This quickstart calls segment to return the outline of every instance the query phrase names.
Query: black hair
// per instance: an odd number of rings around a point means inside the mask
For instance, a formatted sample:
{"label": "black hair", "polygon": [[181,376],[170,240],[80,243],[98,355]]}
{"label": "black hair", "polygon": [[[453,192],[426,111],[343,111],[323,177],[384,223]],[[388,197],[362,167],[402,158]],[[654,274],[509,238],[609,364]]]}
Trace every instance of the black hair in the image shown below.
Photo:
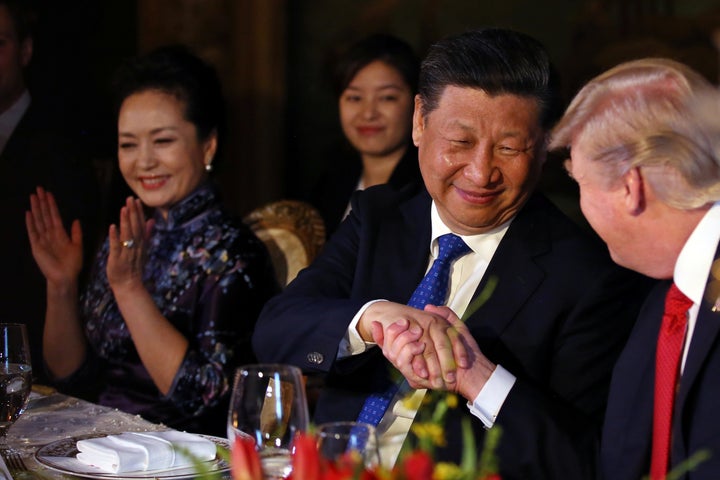
{"label": "black hair", "polygon": [[336,95],[340,96],[360,70],[372,62],[379,60],[396,69],[410,88],[413,96],[417,91],[419,69],[420,61],[409,44],[397,37],[387,34],[374,34],[359,41],[351,46],[340,58],[334,68],[333,82]]}
{"label": "black hair", "polygon": [[18,41],[22,42],[29,38],[33,38],[36,21],[37,20],[35,11],[33,7],[33,3],[29,0],[0,0],[0,5],[5,5],[13,22]]}
{"label": "black hair", "polygon": [[115,107],[117,115],[125,99],[134,94],[149,90],[157,90],[174,96],[185,104],[185,118],[196,126],[199,140],[206,140],[215,131],[218,136],[218,149],[222,144],[225,126],[225,105],[220,81],[214,68],[194,54],[188,47],[180,45],[172,45],[158,48],[145,55],[128,60],[118,70],[114,78]]}
{"label": "black hair", "polygon": [[544,46],[537,40],[523,33],[501,28],[484,28],[448,37],[432,45],[422,63],[419,78],[419,94],[422,100],[424,116],[435,109],[446,86],[468,87],[482,90],[489,95],[510,94],[537,99],[541,109],[540,122],[543,128],[549,129],[559,117],[562,112],[559,77]]}

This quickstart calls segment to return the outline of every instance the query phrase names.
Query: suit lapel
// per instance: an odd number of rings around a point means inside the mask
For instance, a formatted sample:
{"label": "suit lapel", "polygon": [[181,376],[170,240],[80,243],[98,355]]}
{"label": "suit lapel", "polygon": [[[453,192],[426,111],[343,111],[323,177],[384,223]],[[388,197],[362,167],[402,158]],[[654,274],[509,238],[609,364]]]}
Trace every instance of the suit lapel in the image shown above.
{"label": "suit lapel", "polygon": [[[510,322],[543,280],[545,275],[532,258],[546,251],[551,247],[546,228],[538,228],[546,222],[544,210],[536,208],[537,199],[531,199],[514,220],[500,243],[480,283],[473,296],[473,301],[479,297],[486,295],[488,300],[482,305],[477,305],[472,302],[464,316],[469,328],[482,325],[491,326],[493,331],[500,332]],[[493,337],[496,342],[498,337],[494,333]]]}
{"label": "suit lapel", "polygon": [[652,435],[656,346],[664,308],[664,300],[671,282],[662,282],[650,293],[639,316],[634,329],[625,347],[614,368],[603,433],[603,456],[615,469],[619,465],[627,466],[637,464],[639,470],[644,471],[650,454]]}
{"label": "suit lapel", "polygon": [[378,245],[383,245],[382,249],[370,249],[376,257],[371,263],[375,265],[372,284],[377,292],[377,285],[384,285],[383,290],[394,297],[383,297],[401,303],[406,303],[425,274],[429,256],[429,245],[431,234],[430,207],[432,201],[426,192],[411,198],[408,202],[404,203],[394,215],[389,215],[386,220],[379,225],[376,240]]}
{"label": "suit lapel", "polygon": [[720,311],[713,311],[715,305],[720,297],[720,247],[716,250],[714,259],[705,289],[702,302],[700,306],[685,365],[680,382],[677,400],[677,409],[684,409],[686,401],[694,383],[697,379],[708,355],[720,332]]}
{"label": "suit lapel", "polygon": [[687,398],[689,392],[698,375],[709,352],[716,340],[720,331],[720,312],[712,312],[709,304],[703,302],[700,309],[691,342],[685,367],[680,382],[678,396],[678,405],[682,406]]}

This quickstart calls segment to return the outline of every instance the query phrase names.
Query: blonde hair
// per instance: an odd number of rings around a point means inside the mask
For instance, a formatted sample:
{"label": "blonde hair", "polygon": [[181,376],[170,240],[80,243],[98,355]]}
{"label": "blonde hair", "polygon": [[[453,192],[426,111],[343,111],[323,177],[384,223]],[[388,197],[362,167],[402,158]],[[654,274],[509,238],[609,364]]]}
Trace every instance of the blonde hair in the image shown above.
{"label": "blonde hair", "polygon": [[658,58],[647,58],[623,63],[596,77],[580,90],[552,132],[550,148],[555,149],[581,143],[590,160],[601,163],[608,187],[618,181],[623,174],[635,167],[642,167],[645,177],[660,200],[677,208],[692,209],[720,199],[720,94],[710,82],[689,67],[673,60]]}

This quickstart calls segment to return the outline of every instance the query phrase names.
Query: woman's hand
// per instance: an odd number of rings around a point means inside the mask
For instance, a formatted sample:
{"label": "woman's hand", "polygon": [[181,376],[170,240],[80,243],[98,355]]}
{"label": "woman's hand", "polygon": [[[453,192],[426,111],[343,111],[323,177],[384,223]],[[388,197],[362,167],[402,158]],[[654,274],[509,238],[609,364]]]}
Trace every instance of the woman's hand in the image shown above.
{"label": "woman's hand", "polygon": [[81,225],[77,219],[72,222],[70,236],[65,229],[54,196],[39,186],[34,194],[30,195],[31,210],[26,213],[26,226],[34,259],[50,285],[59,286],[67,285],[76,282],[82,268],[83,256]]}
{"label": "woman's hand", "polygon": [[113,291],[124,288],[135,288],[142,285],[142,278],[146,252],[146,245],[153,222],[152,220],[146,222],[141,200],[129,197],[120,212],[119,230],[114,224],[109,227],[109,251],[106,271],[110,286]]}
{"label": "woman's hand", "polygon": [[[154,221],[145,219],[142,203],[139,199],[128,198],[120,213],[119,229],[116,225],[110,225],[109,236],[109,250],[106,270],[109,284],[120,312],[131,335],[140,359],[163,396],[168,394],[187,351],[189,342],[161,312],[143,282],[143,270],[146,258],[148,241]],[[168,275],[168,272],[159,272],[160,275]]]}

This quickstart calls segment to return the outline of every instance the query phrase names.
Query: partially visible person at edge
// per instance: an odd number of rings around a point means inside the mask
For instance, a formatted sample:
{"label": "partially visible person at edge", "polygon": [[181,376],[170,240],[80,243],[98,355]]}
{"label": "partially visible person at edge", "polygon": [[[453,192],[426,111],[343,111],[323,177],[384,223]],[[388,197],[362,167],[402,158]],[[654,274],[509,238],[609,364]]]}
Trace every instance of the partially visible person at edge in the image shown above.
{"label": "partially visible person at edge", "polygon": [[[260,361],[296,364],[308,375],[325,375],[326,385],[315,408],[315,422],[364,418],[369,395],[386,393],[394,382],[390,367],[394,365],[412,386],[457,392],[469,403],[449,411],[444,427],[447,446],[438,451],[438,460],[459,461],[462,450],[461,419],[469,419],[480,448],[486,429],[501,426],[504,431],[497,451],[502,479],[595,478],[596,450],[612,366],[628,335],[651,280],[614,265],[601,242],[575,224],[535,190],[545,158],[547,134],[560,112],[557,78],[543,45],[525,34],[504,29],[488,28],[449,37],[433,45],[422,64],[412,132],[426,189],[416,195],[379,185],[353,197],[351,212],[314,263],[264,308],[252,339]],[[448,238],[468,248],[450,267],[447,297],[421,310],[406,305]],[[378,425],[383,464],[392,466],[416,413],[401,402],[407,392],[403,387],[394,396]]]}
{"label": "partially visible person at edge", "polygon": [[419,61],[409,44],[394,36],[385,34],[376,34],[365,38],[352,45],[337,62],[334,73],[334,86],[338,99],[338,107],[341,126],[346,141],[344,147],[330,154],[329,165],[311,192],[310,202],[319,210],[325,222],[327,234],[331,234],[348,213],[352,193],[379,184],[388,183],[397,189],[409,186],[421,187],[422,181],[417,161],[417,150],[411,140],[413,98],[417,90]]}
{"label": "partially visible person at edge", "polygon": [[48,381],[43,368],[42,345],[45,306],[44,277],[36,266],[30,249],[24,224],[29,196],[38,184],[52,189],[61,203],[60,208],[65,218],[78,218],[86,231],[85,258],[90,261],[97,246],[100,212],[100,193],[91,161],[88,137],[82,133],[82,128],[64,112],[61,116],[49,99],[28,88],[28,70],[31,66],[34,52],[39,52],[48,45],[36,42],[36,13],[28,0],[0,0],[0,218],[3,224],[3,232],[0,236],[0,251],[4,252],[3,267],[6,274],[0,293],[0,310],[4,322],[25,323],[28,331],[34,380],[42,384]]}
{"label": "partially visible person at edge", "polygon": [[[87,393],[95,386],[96,401],[178,429],[224,436],[233,372],[239,364],[255,361],[249,340],[261,307],[278,289],[266,249],[248,228],[225,212],[210,173],[215,169],[222,137],[224,106],[216,71],[182,46],[162,48],[125,64],[118,72],[116,84],[118,100],[118,155],[120,171],[137,198],[128,197],[97,256],[90,280],[78,303],[82,234],[78,221],[73,223],[70,234],[62,227],[54,196],[40,187],[31,198],[31,210],[25,217],[34,256],[46,278],[48,303],[44,335],[44,358],[50,375],[62,391]],[[152,210],[152,218],[146,221],[145,208]]]}
{"label": "partially visible person at edge", "polygon": [[619,264],[662,281],[649,296],[613,372],[601,446],[602,472],[607,480],[635,480],[651,472],[651,480],[659,480],[696,454],[710,454],[692,470],[675,478],[698,480],[720,478],[720,424],[717,420],[717,406],[720,402],[720,251],[720,95],[715,86],[687,66],[667,59],[649,58],[622,63],[595,78],[580,90],[553,132],[551,148],[570,148],[570,157],[565,166],[580,188],[582,211],[592,227],[606,243],[613,259]]}

